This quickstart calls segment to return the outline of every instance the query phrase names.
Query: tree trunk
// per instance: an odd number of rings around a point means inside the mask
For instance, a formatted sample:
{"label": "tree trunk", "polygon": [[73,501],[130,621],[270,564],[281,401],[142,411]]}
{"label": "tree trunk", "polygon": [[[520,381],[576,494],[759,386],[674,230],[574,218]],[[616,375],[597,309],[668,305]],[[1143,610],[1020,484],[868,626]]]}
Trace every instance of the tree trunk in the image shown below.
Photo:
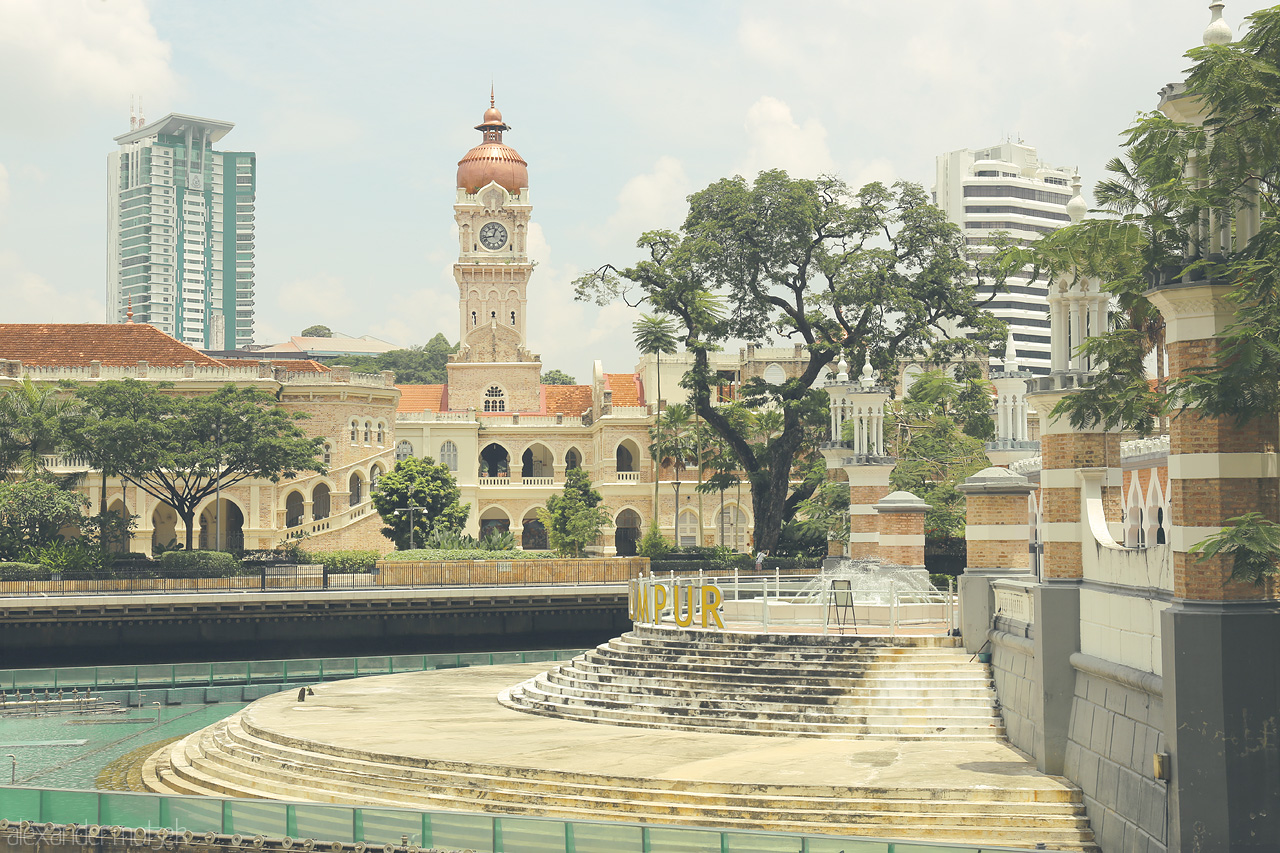
{"label": "tree trunk", "polygon": [[185,525],[185,546],[188,551],[193,550],[193,538],[194,518],[195,514],[193,510],[185,512],[179,511],[179,515],[182,519]]}
{"label": "tree trunk", "polygon": [[[659,496],[660,466],[657,454],[653,455],[654,497],[652,518],[654,524],[659,524]],[[655,408],[655,427],[659,423],[661,416],[660,371],[660,353],[656,353],[657,373]]]}
{"label": "tree trunk", "polygon": [[100,549],[104,554],[108,549],[108,545],[106,531],[104,527],[106,523],[107,507],[106,491],[107,487],[107,475],[105,465],[102,471],[102,478],[100,494],[99,519],[99,529]]}

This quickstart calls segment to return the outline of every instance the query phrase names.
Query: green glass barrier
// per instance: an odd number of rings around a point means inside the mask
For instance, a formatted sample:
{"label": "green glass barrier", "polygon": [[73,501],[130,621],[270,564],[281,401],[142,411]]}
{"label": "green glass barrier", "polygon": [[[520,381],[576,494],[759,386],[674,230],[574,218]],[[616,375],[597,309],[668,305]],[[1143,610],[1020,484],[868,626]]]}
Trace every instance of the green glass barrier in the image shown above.
{"label": "green glass barrier", "polygon": [[34,789],[0,786],[0,817],[8,821],[151,829],[161,828],[227,835],[285,837],[377,845],[459,848],[500,853],[826,853],[1032,853],[1018,848],[900,842],[877,839],[740,830],[724,831],[714,829],[462,813],[181,796],[52,789]]}
{"label": "green glass barrier", "polygon": [[358,676],[387,674],[469,666],[567,660],[581,654],[583,649],[539,651],[390,656],[199,663],[0,670],[0,690],[8,692],[15,690],[71,689],[118,690],[144,688],[210,687],[227,684],[274,684],[343,679]]}

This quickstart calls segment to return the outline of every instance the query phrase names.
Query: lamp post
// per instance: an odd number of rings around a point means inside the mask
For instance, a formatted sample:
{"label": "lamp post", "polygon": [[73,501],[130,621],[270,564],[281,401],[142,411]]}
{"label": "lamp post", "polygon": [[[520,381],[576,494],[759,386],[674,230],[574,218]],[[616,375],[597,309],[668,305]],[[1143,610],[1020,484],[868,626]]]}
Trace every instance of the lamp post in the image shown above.
{"label": "lamp post", "polygon": [[16,783],[16,778],[17,756],[14,754],[6,754],[6,757],[10,758],[12,763],[11,766],[11,785]]}
{"label": "lamp post", "polygon": [[421,513],[425,508],[413,506],[403,508],[399,508],[394,511],[396,515],[401,515],[408,512],[410,519],[410,550],[414,550],[414,518],[413,514],[415,511]]}

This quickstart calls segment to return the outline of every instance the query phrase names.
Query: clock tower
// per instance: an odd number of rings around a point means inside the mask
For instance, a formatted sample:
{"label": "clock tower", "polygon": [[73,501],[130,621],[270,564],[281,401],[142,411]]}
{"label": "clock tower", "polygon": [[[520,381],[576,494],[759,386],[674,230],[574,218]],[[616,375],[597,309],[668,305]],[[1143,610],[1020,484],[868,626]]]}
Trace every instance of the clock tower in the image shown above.
{"label": "clock tower", "polygon": [[473,407],[480,411],[528,412],[541,410],[540,358],[527,349],[527,286],[533,267],[528,257],[528,229],[532,211],[526,162],[501,137],[508,129],[491,96],[491,105],[477,129],[484,139],[458,162],[456,198],[454,208],[459,238],[459,259],[453,270],[459,290],[460,349],[449,364],[449,407],[455,410]]}

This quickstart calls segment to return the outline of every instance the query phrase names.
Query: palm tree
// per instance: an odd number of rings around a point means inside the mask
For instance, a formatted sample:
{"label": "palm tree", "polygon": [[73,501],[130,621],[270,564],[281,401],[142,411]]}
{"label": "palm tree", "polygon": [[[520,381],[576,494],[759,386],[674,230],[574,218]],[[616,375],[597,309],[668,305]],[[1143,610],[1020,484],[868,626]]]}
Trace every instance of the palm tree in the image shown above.
{"label": "palm tree", "polygon": [[[661,411],[661,391],[660,384],[661,374],[660,355],[664,353],[670,354],[676,351],[676,328],[673,318],[650,315],[643,315],[633,326],[635,343],[642,354],[654,354],[656,358],[656,375],[657,379],[654,412],[659,415]],[[657,518],[658,506],[658,477],[657,460],[655,456],[654,481],[654,512],[653,519]]]}
{"label": "palm tree", "polygon": [[67,416],[77,407],[77,401],[60,393],[56,386],[37,385],[25,376],[21,384],[0,395],[0,480],[20,473],[28,478],[40,477],[46,473],[45,456],[56,453],[61,445]]}
{"label": "palm tree", "polygon": [[[649,452],[657,465],[672,464],[676,503],[673,527],[678,531],[680,475],[686,468],[685,461],[694,457],[694,430],[690,408],[681,404],[672,404],[660,413],[650,432],[651,442]],[[655,487],[655,505],[654,518],[657,519],[657,500]]]}

